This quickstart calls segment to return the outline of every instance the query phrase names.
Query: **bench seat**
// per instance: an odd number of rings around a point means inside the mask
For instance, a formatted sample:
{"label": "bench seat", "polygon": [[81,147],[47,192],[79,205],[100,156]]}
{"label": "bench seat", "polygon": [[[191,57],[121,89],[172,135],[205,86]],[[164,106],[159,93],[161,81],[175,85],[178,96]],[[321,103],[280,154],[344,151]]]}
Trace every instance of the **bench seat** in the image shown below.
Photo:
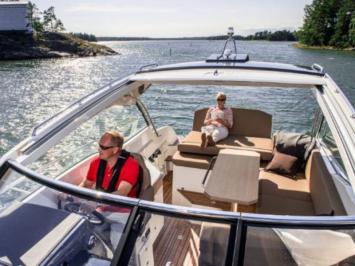
{"label": "bench seat", "polygon": [[312,200],[302,200],[286,197],[280,197],[276,195],[263,194],[259,196],[259,201],[257,205],[257,213],[263,214],[286,215],[314,216],[315,212],[313,206]]}
{"label": "bench seat", "polygon": [[177,151],[176,151],[172,158],[172,161],[175,166],[180,166],[194,168],[202,169],[206,169],[207,170],[209,165],[212,158],[211,156],[205,155],[192,154],[188,153],[184,153]]}
{"label": "bench seat", "polygon": [[[261,169],[259,175],[259,196],[256,208],[256,213],[271,214],[296,215],[328,215],[334,212],[334,215],[347,215],[331,176],[327,170],[319,150],[313,150],[307,162],[305,171],[297,174],[296,179],[292,179],[272,172],[268,172]],[[188,153],[184,153],[177,151],[173,157],[173,165],[178,166],[203,170],[201,173],[202,177],[209,166],[212,156],[208,155],[201,155]]]}
{"label": "bench seat", "polygon": [[346,215],[346,212],[331,176],[328,171],[319,151],[320,150],[313,150],[307,162],[304,176],[298,176],[296,180],[270,172],[260,171],[259,180],[259,200],[257,206],[257,213],[270,214],[297,215]]}
{"label": "bench seat", "polygon": [[215,146],[210,146],[201,150],[200,146],[201,142],[201,132],[197,131],[191,131],[183,140],[181,144],[178,145],[178,150],[183,153],[200,154],[213,156],[218,154],[221,149],[237,149],[253,151],[258,152],[260,155],[262,160],[270,161],[272,157],[273,143],[271,138],[250,137],[244,136],[231,135],[217,143]]}
{"label": "bench seat", "polygon": [[309,180],[306,179],[302,173],[298,174],[296,180],[294,179],[288,178],[278,174],[261,170],[259,176],[259,194],[264,195],[273,195],[279,197],[286,197],[297,200],[312,201],[310,193]]}

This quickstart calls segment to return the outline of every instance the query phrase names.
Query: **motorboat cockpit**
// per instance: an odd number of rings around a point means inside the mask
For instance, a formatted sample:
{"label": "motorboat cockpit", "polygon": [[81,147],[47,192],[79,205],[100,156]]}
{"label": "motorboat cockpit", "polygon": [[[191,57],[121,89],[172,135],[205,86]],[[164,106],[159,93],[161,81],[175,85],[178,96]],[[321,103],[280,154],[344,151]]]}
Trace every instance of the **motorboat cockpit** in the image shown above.
{"label": "motorboat cockpit", "polygon": [[[251,61],[247,55],[237,54],[232,32],[222,53],[214,55],[203,61],[158,66],[150,65],[91,93],[32,129],[31,135],[5,154],[0,160],[0,265],[253,265],[355,265],[355,110],[342,91],[319,64],[307,67],[276,63]],[[192,130],[184,136],[177,135],[178,129],[168,125],[156,127],[142,99],[147,90],[163,84],[200,90],[201,96],[226,88],[230,90],[241,88],[246,92],[256,89],[309,90],[318,106],[315,110],[313,122],[308,135],[278,131],[273,122],[273,115],[263,110],[232,107],[234,123],[227,138],[212,146],[201,148],[201,129],[208,105],[191,113]],[[84,188],[77,186],[85,177],[91,160],[97,153],[97,141],[106,130],[118,130],[125,136],[125,150],[140,156],[143,185],[140,197],[135,199]],[[295,164],[296,160],[299,165],[294,175],[277,169]],[[112,215],[101,215],[104,208],[113,208]],[[294,153],[299,147],[304,150],[300,156]],[[225,49],[229,41],[234,45],[234,49]]]}

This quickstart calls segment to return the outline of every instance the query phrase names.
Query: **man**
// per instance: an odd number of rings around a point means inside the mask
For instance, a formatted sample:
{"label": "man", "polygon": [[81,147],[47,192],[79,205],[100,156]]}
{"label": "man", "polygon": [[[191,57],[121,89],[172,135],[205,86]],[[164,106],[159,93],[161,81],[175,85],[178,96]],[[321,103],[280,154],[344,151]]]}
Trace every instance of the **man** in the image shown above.
{"label": "man", "polygon": [[87,188],[94,188],[118,195],[137,198],[137,186],[139,171],[139,165],[137,161],[129,155],[130,154],[122,149],[124,139],[118,132],[112,131],[106,131],[99,140],[99,145],[98,149],[99,155],[91,161],[89,170],[86,177],[80,185]]}

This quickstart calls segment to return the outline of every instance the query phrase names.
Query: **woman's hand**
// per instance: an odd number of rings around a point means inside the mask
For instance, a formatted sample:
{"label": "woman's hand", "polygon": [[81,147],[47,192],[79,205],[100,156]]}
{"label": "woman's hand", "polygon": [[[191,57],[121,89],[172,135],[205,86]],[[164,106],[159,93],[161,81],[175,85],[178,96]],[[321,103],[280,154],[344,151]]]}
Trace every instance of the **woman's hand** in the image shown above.
{"label": "woman's hand", "polygon": [[213,120],[211,119],[206,119],[204,122],[205,125],[209,125],[213,124]]}
{"label": "woman's hand", "polygon": [[215,121],[220,124],[221,124],[226,127],[228,128],[229,126],[228,122],[223,119],[219,118],[218,117]]}

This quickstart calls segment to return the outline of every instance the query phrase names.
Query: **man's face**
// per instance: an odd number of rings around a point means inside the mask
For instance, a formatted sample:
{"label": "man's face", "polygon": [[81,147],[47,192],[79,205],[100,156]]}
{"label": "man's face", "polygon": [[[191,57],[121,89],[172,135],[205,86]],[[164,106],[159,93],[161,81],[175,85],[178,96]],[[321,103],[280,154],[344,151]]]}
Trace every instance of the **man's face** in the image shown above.
{"label": "man's face", "polygon": [[120,150],[120,148],[116,146],[114,146],[111,142],[111,136],[109,135],[103,135],[100,140],[99,143],[98,151],[99,153],[99,158],[103,160],[107,160],[116,155]]}

